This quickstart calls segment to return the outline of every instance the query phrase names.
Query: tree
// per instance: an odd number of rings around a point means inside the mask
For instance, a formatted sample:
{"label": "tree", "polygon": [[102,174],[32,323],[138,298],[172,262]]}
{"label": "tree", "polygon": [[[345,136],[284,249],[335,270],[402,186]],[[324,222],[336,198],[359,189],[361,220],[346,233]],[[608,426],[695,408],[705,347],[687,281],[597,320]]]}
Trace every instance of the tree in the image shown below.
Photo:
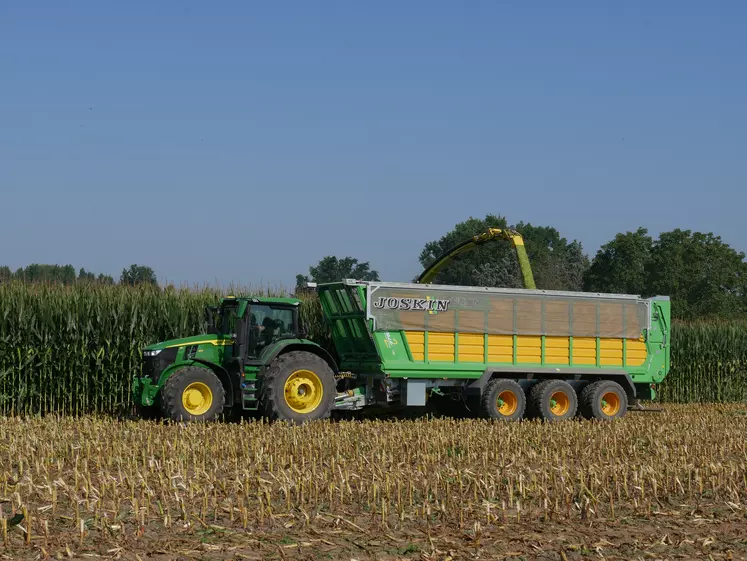
{"label": "tree", "polygon": [[646,228],[639,227],[636,231],[617,234],[614,239],[601,247],[592,261],[590,266],[584,275],[583,282],[584,290],[594,292],[622,293],[629,294],[643,294],[647,292],[646,266],[650,259],[653,241]]}
{"label": "tree", "polygon": [[101,284],[113,285],[114,281],[113,277],[109,275],[99,274],[97,278],[97,281]]}
{"label": "tree", "polygon": [[[534,226],[529,223],[520,222],[514,228],[522,234],[524,239],[528,256],[534,272],[535,281],[538,288],[549,290],[564,290],[577,291],[582,289],[583,283],[583,275],[589,265],[589,260],[583,250],[582,244],[576,240],[569,242],[566,238],[562,237],[556,228],[545,226]],[[514,259],[516,275],[520,274],[517,261]]]}
{"label": "tree", "polygon": [[85,271],[85,268],[81,268],[78,274],[78,282],[91,282],[95,281],[96,278],[94,273]]}
{"label": "tree", "polygon": [[76,276],[75,268],[71,265],[30,264],[31,265],[17,269],[14,274],[8,266],[0,266],[0,281],[18,280],[22,282],[31,283],[37,282],[69,284],[73,284],[77,282],[97,282],[105,284],[114,284],[114,280],[110,275],[99,274],[98,277],[93,273],[88,271],[84,268],[80,269]]}
{"label": "tree", "polygon": [[315,266],[309,267],[309,275],[297,275],[296,279],[297,283],[297,289],[303,287],[304,283],[310,281],[320,283],[341,281],[346,278],[369,281],[380,281],[378,271],[370,269],[370,262],[359,262],[357,258],[347,257],[340,259],[334,256],[326,256]]}
{"label": "tree", "polygon": [[28,283],[38,282],[72,284],[76,281],[76,275],[75,268],[71,265],[59,266],[61,265],[39,264],[34,263],[25,268],[21,267],[13,275],[14,278]]}
{"label": "tree", "polygon": [[78,275],[78,282],[87,282],[101,284],[105,284],[109,285],[114,284],[114,280],[112,276],[106,275],[102,273],[97,276],[92,272],[87,271],[83,268],[81,268]]}
{"label": "tree", "polygon": [[635,232],[619,234],[599,250],[584,278],[584,288],[589,291],[637,294],[645,297],[664,295],[671,297],[673,317],[685,319],[716,317],[727,318],[744,314],[747,310],[747,265],[744,253],[738,252],[713,234],[678,229],[662,233],[653,241],[646,229],[640,228]]}
{"label": "tree", "polygon": [[133,264],[129,269],[124,269],[123,268],[119,283],[129,285],[148,284],[157,285],[157,279],[154,270],[150,267]]}
{"label": "tree", "polygon": [[661,234],[652,247],[646,270],[647,281],[646,294],[650,296],[659,294],[668,295],[672,299],[673,313],[676,317],[687,319],[714,317],[735,317],[745,313],[745,295],[747,291],[747,265],[744,253],[738,252],[712,233],[692,232],[688,230],[675,229]]}
{"label": "tree", "polygon": [[[439,240],[428,242],[421,253],[419,260],[424,268],[428,267],[443,253],[459,243],[490,228],[514,228],[522,234],[537,287],[542,289],[581,290],[583,271],[588,267],[588,260],[580,243],[576,241],[568,242],[554,227],[538,226],[523,222],[510,226],[505,217],[489,214],[483,219],[470,218],[457,224]],[[436,277],[435,283],[471,286],[510,287],[523,287],[520,271],[514,249],[510,243],[495,242],[479,246],[460,256],[446,266]]]}

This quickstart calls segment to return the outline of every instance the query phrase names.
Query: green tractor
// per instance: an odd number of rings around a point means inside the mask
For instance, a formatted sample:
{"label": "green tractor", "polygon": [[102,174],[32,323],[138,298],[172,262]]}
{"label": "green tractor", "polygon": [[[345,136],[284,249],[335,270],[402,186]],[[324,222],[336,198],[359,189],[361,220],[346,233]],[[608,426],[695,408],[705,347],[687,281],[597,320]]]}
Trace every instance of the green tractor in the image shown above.
{"label": "green tractor", "polygon": [[133,379],[133,396],[142,416],[160,416],[177,421],[210,421],[230,410],[254,411],[272,419],[300,422],[328,417],[337,397],[336,362],[329,352],[306,337],[299,318],[299,300],[291,298],[245,298],[228,297],[221,299],[219,306],[206,308],[208,330],[207,334],[160,342],[143,349],[143,373]]}

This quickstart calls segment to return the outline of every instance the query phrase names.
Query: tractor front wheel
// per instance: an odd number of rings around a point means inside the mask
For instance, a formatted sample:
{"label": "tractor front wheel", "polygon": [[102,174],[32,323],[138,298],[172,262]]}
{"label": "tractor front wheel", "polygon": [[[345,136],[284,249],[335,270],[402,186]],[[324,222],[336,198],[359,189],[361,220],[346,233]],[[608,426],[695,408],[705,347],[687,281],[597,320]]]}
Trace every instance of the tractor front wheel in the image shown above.
{"label": "tractor front wheel", "polygon": [[178,421],[211,421],[217,418],[223,409],[225,400],[225,390],[219,378],[210,369],[199,367],[188,367],[174,372],[166,381],[162,390],[162,407],[164,415],[170,419]]}
{"label": "tractor front wheel", "polygon": [[325,361],[315,354],[303,351],[293,351],[282,355],[269,366],[263,377],[261,397],[265,413],[270,419],[290,421],[295,424],[329,417],[334,404],[336,393],[336,382],[333,371]]}

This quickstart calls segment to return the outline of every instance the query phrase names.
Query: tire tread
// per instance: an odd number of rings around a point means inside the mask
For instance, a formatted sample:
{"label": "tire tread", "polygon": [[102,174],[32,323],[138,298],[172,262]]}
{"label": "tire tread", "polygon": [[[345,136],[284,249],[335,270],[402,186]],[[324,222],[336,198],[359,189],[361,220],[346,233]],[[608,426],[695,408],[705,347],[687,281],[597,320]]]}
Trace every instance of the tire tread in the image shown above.
{"label": "tire tread", "polygon": [[[522,388],[516,381],[506,378],[493,378],[487,384],[482,393],[480,400],[480,415],[485,418],[508,420],[517,420],[522,418],[525,414],[527,405],[526,401],[526,397]],[[513,390],[519,398],[520,408],[512,417],[508,418],[494,412],[494,406],[496,397],[495,392],[495,388],[501,386]]]}
{"label": "tire tread", "polygon": [[219,416],[225,403],[225,389],[220,380],[213,371],[206,368],[188,366],[173,373],[166,381],[161,391],[162,397],[162,409],[164,414],[170,419],[176,421],[192,421],[193,419],[188,415],[186,419],[178,412],[180,399],[179,382],[185,376],[193,372],[215,378],[215,384],[209,384],[216,400],[220,405],[212,416],[204,420],[211,421]]}
{"label": "tire tread", "polygon": [[[274,391],[275,379],[283,373],[288,364],[301,359],[308,364],[310,363],[317,367],[314,371],[323,380],[326,373],[332,377],[333,387],[337,388],[333,372],[327,362],[317,355],[306,351],[291,351],[281,355],[271,364],[263,375],[261,395],[261,405],[265,415],[271,420],[278,420],[282,417],[278,407],[277,401],[283,395]],[[334,402],[334,395],[330,406],[325,408],[321,414],[314,419],[326,419],[330,417]],[[320,407],[325,406],[323,401]]]}

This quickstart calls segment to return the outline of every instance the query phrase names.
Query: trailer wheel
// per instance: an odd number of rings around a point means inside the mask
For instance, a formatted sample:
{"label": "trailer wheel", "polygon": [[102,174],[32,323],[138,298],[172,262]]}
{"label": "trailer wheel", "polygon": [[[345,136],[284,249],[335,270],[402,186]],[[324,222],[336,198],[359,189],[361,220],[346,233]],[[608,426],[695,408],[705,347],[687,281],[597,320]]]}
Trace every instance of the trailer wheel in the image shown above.
{"label": "trailer wheel", "polygon": [[524,415],[526,404],[526,397],[524,392],[520,385],[514,380],[501,378],[495,378],[489,381],[482,394],[480,405],[480,411],[482,415],[487,418],[513,421],[521,419]]}
{"label": "trailer wheel", "polygon": [[162,409],[165,417],[178,421],[211,421],[217,418],[222,411],[225,400],[225,390],[221,382],[214,372],[206,368],[198,367],[186,367],[175,372],[167,379],[162,390]]}
{"label": "trailer wheel", "polygon": [[547,421],[557,421],[570,419],[576,415],[578,406],[578,399],[572,386],[564,380],[543,380],[531,388],[528,401],[532,416],[541,418]]}
{"label": "trailer wheel", "polygon": [[325,361],[315,354],[303,351],[293,351],[282,355],[271,364],[263,376],[261,397],[265,413],[270,419],[290,421],[295,424],[329,417],[334,404],[336,393],[336,382],[333,371]]}
{"label": "trailer wheel", "polygon": [[579,398],[579,411],[582,417],[588,419],[611,420],[624,416],[627,410],[628,401],[626,392],[619,383],[609,380],[602,380],[590,383],[582,389]]}

